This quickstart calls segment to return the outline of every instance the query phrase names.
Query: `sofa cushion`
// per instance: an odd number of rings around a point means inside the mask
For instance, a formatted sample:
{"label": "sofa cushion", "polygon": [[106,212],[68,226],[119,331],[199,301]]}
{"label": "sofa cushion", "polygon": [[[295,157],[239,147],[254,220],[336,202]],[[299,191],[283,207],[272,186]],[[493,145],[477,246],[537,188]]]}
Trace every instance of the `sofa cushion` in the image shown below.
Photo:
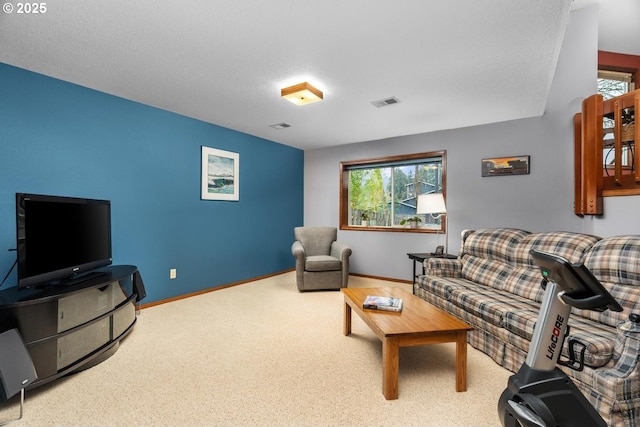
{"label": "sofa cushion", "polygon": [[591,235],[559,231],[561,232],[533,233],[523,238],[519,245],[517,245],[513,253],[512,261],[519,266],[537,267],[529,255],[532,249],[539,251],[551,253],[566,259],[571,263],[577,263],[581,261],[586,253],[601,238]]}
{"label": "sofa cushion", "polygon": [[552,253],[566,259],[571,263],[578,263],[584,256],[585,252],[600,239],[594,236],[567,232],[554,232],[552,233],[533,233],[524,237],[519,244],[515,246],[511,260],[513,267],[508,278],[500,283],[500,289],[519,295],[537,302],[541,302],[544,291],[541,286],[542,278],[539,269],[530,256],[530,251],[533,249],[544,252]]}
{"label": "sofa cushion", "polygon": [[341,261],[337,258],[331,256],[325,255],[317,255],[313,256],[307,256],[305,263],[305,271],[330,271],[341,270]]}
{"label": "sofa cushion", "polygon": [[640,235],[627,235],[604,238],[595,244],[585,258],[584,263],[600,281],[617,283],[634,286],[640,286]]}
{"label": "sofa cushion", "polygon": [[604,238],[596,243],[585,257],[584,264],[593,274],[609,291],[616,300],[623,308],[623,312],[614,312],[610,310],[601,313],[593,311],[573,309],[573,313],[592,320],[611,326],[615,326],[620,322],[626,320],[631,313],[640,313],[640,235],[626,235]]}
{"label": "sofa cushion", "polygon": [[504,327],[514,335],[523,338],[527,341],[527,346],[522,346],[520,341],[516,340],[510,342],[523,350],[528,351],[528,343],[532,337],[534,327],[536,323],[539,312],[539,307],[532,307],[529,309],[511,311],[505,314],[505,318]]}
{"label": "sofa cushion", "polygon": [[497,229],[485,229],[477,230],[470,234],[468,236],[463,243],[462,248],[461,255],[467,254],[471,256],[491,260],[498,260],[504,262],[508,262],[513,252],[515,246],[527,236],[531,232],[515,229],[499,228]]}
{"label": "sofa cushion", "polygon": [[500,228],[498,229],[481,229],[468,234],[462,246],[461,256],[462,264],[462,277],[475,282],[498,289],[503,289],[505,286],[504,282],[508,277],[512,268],[509,264],[513,253],[518,244],[531,233],[523,230]]}
{"label": "sofa cushion", "polygon": [[444,279],[437,276],[426,275],[419,277],[417,282],[419,287],[428,291],[428,292],[446,300],[451,299],[451,294],[454,289],[465,289],[469,284],[474,285],[464,279],[456,278],[448,278]]}
{"label": "sofa cushion", "polygon": [[504,281],[508,278],[512,269],[509,265],[504,262],[495,260],[490,260],[465,254],[462,261],[462,276],[464,279],[497,289],[501,289],[505,287]]}
{"label": "sofa cushion", "polygon": [[511,269],[509,276],[502,282],[503,285],[501,289],[514,294],[536,302],[541,303],[544,295],[544,290],[542,287],[542,277],[539,269],[534,267],[515,267]]}
{"label": "sofa cushion", "polygon": [[505,324],[505,315],[512,311],[523,310],[531,307],[533,303],[523,298],[519,298],[511,294],[488,287],[476,285],[474,289],[452,289],[450,301],[455,305],[476,316],[494,325],[504,328]]}

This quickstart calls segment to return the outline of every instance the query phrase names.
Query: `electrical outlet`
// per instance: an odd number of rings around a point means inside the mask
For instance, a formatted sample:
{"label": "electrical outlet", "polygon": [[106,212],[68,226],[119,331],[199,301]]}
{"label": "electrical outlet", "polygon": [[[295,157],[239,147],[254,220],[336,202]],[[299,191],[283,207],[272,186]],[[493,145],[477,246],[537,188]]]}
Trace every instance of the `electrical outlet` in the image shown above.
{"label": "electrical outlet", "polygon": [[177,270],[175,269],[170,269],[170,279],[176,279],[177,275]]}

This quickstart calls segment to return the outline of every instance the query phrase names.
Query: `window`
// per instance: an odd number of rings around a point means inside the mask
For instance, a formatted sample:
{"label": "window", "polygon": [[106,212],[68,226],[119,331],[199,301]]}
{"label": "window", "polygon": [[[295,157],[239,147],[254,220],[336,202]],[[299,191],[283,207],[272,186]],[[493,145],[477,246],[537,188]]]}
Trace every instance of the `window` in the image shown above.
{"label": "window", "polygon": [[605,101],[606,100],[627,93],[634,90],[633,73],[629,72],[604,70],[600,69],[598,72],[598,93],[602,94]]}
{"label": "window", "polygon": [[[417,198],[419,194],[438,193],[445,193],[445,179],[446,151],[432,152],[365,160],[345,162],[340,163],[341,184],[340,197],[340,229],[391,231],[426,232],[444,232],[442,217],[436,218],[430,215],[416,215]],[[419,221],[410,221],[419,217]]]}
{"label": "window", "polygon": [[[625,71],[609,69],[610,70],[598,69],[598,93],[602,95],[605,101],[625,94],[634,90],[634,73]],[[634,144],[631,136],[632,128],[630,127],[634,122],[634,110],[632,106],[621,111],[622,130],[624,133],[622,138],[625,145],[621,146],[621,151],[617,154],[620,158],[621,166],[623,170],[633,170],[633,156]],[[603,162],[604,172],[606,177],[611,176],[616,164],[616,156],[614,136],[614,129],[615,125],[614,114],[606,114],[603,118]]]}

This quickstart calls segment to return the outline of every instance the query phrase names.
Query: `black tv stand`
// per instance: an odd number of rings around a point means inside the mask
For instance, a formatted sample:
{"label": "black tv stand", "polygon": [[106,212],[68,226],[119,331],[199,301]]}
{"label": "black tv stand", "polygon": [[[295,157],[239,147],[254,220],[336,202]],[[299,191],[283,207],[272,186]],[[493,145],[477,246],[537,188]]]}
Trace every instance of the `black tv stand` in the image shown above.
{"label": "black tv stand", "polygon": [[129,264],[102,268],[77,278],[82,280],[59,286],[33,287],[24,289],[10,288],[0,291],[0,332],[15,328],[19,329],[37,371],[38,379],[26,388],[33,388],[69,374],[94,366],[116,352],[120,342],[133,328],[136,322],[137,305],[141,297],[134,281],[137,275],[137,268]]}

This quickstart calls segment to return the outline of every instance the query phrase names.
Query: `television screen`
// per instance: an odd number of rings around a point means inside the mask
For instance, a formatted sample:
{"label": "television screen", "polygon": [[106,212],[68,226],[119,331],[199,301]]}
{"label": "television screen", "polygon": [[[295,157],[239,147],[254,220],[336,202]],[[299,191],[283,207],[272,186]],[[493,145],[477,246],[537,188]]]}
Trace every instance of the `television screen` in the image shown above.
{"label": "television screen", "polygon": [[16,193],[17,248],[18,268],[18,287],[23,288],[35,285],[64,283],[64,279],[71,279],[99,267],[110,265],[112,261],[111,242],[111,222],[110,201],[102,200]]}

